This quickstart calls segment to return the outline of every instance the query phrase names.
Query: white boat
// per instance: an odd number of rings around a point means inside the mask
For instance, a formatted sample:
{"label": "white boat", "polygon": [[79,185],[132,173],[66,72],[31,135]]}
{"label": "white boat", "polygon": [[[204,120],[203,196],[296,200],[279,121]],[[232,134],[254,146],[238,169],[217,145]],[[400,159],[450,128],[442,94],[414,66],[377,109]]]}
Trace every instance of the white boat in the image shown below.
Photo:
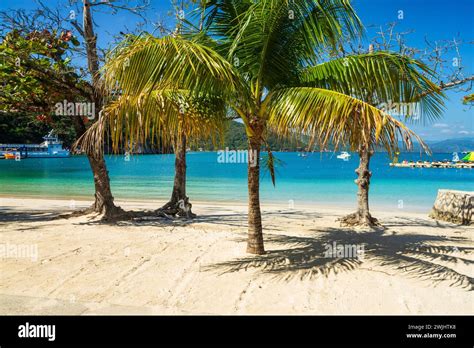
{"label": "white boat", "polygon": [[43,136],[44,141],[40,144],[0,144],[0,155],[4,156],[8,154],[12,154],[20,158],[64,158],[70,156],[70,151],[66,149],[63,149],[63,142],[59,140],[52,130],[44,138]]}
{"label": "white boat", "polygon": [[350,159],[351,155],[348,152],[344,151],[336,157],[339,159],[346,160],[346,161]]}

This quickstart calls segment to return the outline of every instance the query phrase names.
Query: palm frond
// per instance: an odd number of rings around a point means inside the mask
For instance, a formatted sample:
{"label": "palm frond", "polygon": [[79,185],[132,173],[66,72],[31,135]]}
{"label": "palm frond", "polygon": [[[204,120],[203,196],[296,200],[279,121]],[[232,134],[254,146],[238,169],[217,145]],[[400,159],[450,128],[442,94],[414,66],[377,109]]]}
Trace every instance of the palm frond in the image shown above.
{"label": "palm frond", "polygon": [[[389,113],[389,104],[395,106],[404,119],[431,120],[439,118],[443,110],[443,94],[438,86],[430,80],[434,73],[427,66],[415,59],[395,53],[387,52],[375,52],[377,53],[355,55],[333,60],[306,68],[301,75],[301,85],[329,89],[353,96],[385,110]],[[418,112],[415,116],[412,111]]]}
{"label": "palm frond", "polygon": [[145,144],[148,140],[153,145],[167,146],[175,141],[178,134],[184,133],[191,140],[210,137],[214,142],[217,137],[222,137],[227,121],[227,110],[222,98],[205,95],[198,96],[186,90],[155,90],[154,92],[133,96],[121,96],[108,104],[97,126],[91,127],[81,139],[75,145],[90,152],[106,139],[110,139],[113,151],[117,152],[121,150],[132,151],[135,144]]}
{"label": "palm frond", "polygon": [[209,2],[208,22],[209,32],[219,40],[220,52],[230,60],[242,74],[248,76],[256,96],[260,95],[264,88],[270,88],[296,79],[299,67],[306,61],[314,61],[315,52],[321,52],[323,48],[329,45],[333,46],[345,37],[352,37],[363,31],[359,20],[351,6],[349,1],[343,0],[292,0],[240,1],[214,0]]}
{"label": "palm frond", "polygon": [[137,95],[151,92],[157,89],[184,89],[190,92],[227,95],[235,93],[241,88],[240,80],[230,64],[215,51],[197,42],[179,37],[168,36],[161,38],[156,38],[150,35],[143,35],[127,41],[117,47],[109,56],[104,68],[105,86],[110,93],[124,95]]}
{"label": "palm frond", "polygon": [[365,102],[351,96],[334,91],[315,87],[296,87],[292,88],[283,88],[270,93],[263,104],[262,117],[268,117],[269,126],[280,134],[304,133],[315,137],[324,148],[330,143],[335,147],[344,146],[350,146],[352,150],[356,150],[361,143],[368,144],[372,146],[379,145],[383,146],[390,154],[398,149],[398,139],[402,140],[409,149],[412,145],[411,139],[415,137],[428,152],[427,147],[420,137],[410,130],[401,122],[392,117],[388,114]]}

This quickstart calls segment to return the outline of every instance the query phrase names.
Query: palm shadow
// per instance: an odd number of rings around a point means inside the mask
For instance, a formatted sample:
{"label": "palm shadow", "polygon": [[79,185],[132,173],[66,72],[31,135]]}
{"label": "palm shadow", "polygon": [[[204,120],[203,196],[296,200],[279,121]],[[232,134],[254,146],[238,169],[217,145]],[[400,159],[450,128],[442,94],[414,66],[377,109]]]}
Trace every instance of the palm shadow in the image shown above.
{"label": "palm shadow", "polygon": [[0,207],[0,223],[23,222],[28,222],[51,221],[57,219],[61,214],[60,212],[44,211],[36,210],[28,211],[24,211],[20,212],[15,210],[4,207]]}
{"label": "palm shadow", "polygon": [[[156,210],[129,210],[125,218],[114,221],[106,221],[98,219],[90,219],[90,221],[77,223],[80,225],[98,225],[105,224],[119,226],[137,227],[146,226],[154,227],[175,226],[182,227],[190,225],[197,225],[203,223],[209,223],[215,225],[221,225],[233,227],[243,227],[247,222],[247,213],[243,212],[235,212],[229,209],[229,213],[225,212],[217,214],[206,214],[198,215],[194,218],[190,219],[178,217],[167,217],[157,214]],[[318,219],[323,218],[321,214],[295,210],[278,210],[266,212],[263,215],[267,217],[275,216],[299,219]],[[264,228],[268,231],[281,231],[281,229],[274,226],[269,225]]]}
{"label": "palm shadow", "polygon": [[[279,249],[268,251],[265,255],[247,257],[206,266],[205,270],[226,273],[250,269],[257,269],[278,279],[289,280],[294,278],[305,279],[352,271],[360,267],[367,261],[373,261],[378,265],[392,270],[394,274],[421,279],[434,284],[441,282],[446,282],[451,286],[456,286],[473,291],[474,279],[451,268],[449,264],[463,264],[471,267],[474,262],[466,257],[474,252],[474,248],[463,244],[470,243],[467,238],[451,238],[419,234],[394,234],[381,231],[359,233],[346,229],[327,228],[313,237],[302,237],[283,235],[273,235],[265,237],[267,242]],[[338,256],[335,246],[342,246],[349,250],[362,249],[364,253],[357,255],[353,253],[349,257],[346,255]]]}

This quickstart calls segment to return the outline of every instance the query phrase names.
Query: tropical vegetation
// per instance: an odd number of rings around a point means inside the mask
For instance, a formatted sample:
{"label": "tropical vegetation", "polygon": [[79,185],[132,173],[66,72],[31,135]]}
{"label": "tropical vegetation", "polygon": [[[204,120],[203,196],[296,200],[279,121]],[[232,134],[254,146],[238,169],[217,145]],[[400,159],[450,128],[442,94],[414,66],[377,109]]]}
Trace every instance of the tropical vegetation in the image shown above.
{"label": "tropical vegetation", "polygon": [[[157,134],[175,134],[174,127],[180,122],[179,113],[169,107],[169,94],[183,91],[197,98],[217,98],[223,101],[232,114],[236,115],[243,121],[248,139],[249,154],[256,154],[257,166],[248,166],[248,253],[264,254],[264,247],[259,193],[260,171],[260,151],[267,146],[267,135],[272,129],[282,135],[309,134],[314,142],[348,145],[362,153],[358,180],[360,196],[358,218],[371,222],[368,210],[369,159],[373,146],[381,144],[391,153],[397,150],[399,136],[410,146],[410,138],[416,136],[404,124],[376,106],[380,103],[389,100],[422,102],[424,112],[434,116],[439,112],[441,101],[436,88],[424,74],[430,72],[415,60],[407,61],[403,56],[387,52],[347,57],[341,60],[329,60],[325,53],[339,49],[345,40],[357,37],[361,34],[362,26],[349,1],[339,0],[315,1],[239,1],[211,0],[201,5],[199,30],[191,28],[186,32],[158,38],[145,35],[127,41],[117,48],[106,65],[105,84],[116,98],[103,121],[108,124],[114,143],[141,141]],[[100,132],[95,130],[96,137],[84,143],[97,149],[95,140]],[[425,93],[425,98],[420,99],[420,93]]]}

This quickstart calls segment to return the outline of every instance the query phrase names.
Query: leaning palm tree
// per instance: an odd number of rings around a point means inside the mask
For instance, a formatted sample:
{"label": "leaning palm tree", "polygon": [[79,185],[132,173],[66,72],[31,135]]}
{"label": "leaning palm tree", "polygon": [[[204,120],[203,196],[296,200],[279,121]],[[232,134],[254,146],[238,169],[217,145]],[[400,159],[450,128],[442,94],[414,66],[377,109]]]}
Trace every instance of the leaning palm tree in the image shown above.
{"label": "leaning palm tree", "polygon": [[[271,121],[281,132],[289,129],[309,132],[315,138],[319,139],[323,148],[330,142],[336,147],[344,145],[359,153],[359,166],[356,170],[358,177],[355,182],[358,186],[357,201],[357,211],[340,220],[343,225],[353,225],[374,226],[379,224],[376,218],[372,217],[369,210],[369,188],[372,174],[369,169],[370,160],[377,145],[384,148],[391,155],[398,150],[399,140],[409,149],[412,144],[411,138],[415,138],[426,151],[428,150],[424,142],[401,122],[389,114],[394,111],[403,115],[404,119],[416,118],[422,120],[438,118],[442,113],[443,96],[438,86],[428,78],[433,76],[433,72],[419,61],[399,54],[386,52],[371,53],[349,56],[306,68],[302,75],[302,83],[308,86],[326,88],[353,96],[364,101],[369,105],[376,106],[386,111],[379,121],[372,122],[363,115],[369,110],[356,109],[350,119],[344,119],[315,116],[309,113],[297,119],[281,112],[281,105],[277,104]],[[387,105],[395,106],[394,110],[387,110]]]}
{"label": "leaning palm tree", "polygon": [[[110,101],[104,110],[101,122],[91,129],[80,141],[82,147],[101,156],[104,133],[109,133],[114,151],[133,144],[142,143],[151,139],[152,143],[158,140],[161,146],[172,144],[175,152],[175,177],[171,200],[163,207],[158,209],[160,213],[193,217],[191,206],[186,195],[186,147],[187,139],[211,138],[215,140],[217,135],[222,135],[226,121],[227,110],[225,102],[227,95],[237,89],[238,78],[233,72],[230,64],[210,49],[194,41],[184,39],[180,35],[157,38],[150,35],[144,35],[137,37],[130,37],[115,49],[110,55],[104,69],[104,82]],[[135,76],[148,76],[138,81]]]}

